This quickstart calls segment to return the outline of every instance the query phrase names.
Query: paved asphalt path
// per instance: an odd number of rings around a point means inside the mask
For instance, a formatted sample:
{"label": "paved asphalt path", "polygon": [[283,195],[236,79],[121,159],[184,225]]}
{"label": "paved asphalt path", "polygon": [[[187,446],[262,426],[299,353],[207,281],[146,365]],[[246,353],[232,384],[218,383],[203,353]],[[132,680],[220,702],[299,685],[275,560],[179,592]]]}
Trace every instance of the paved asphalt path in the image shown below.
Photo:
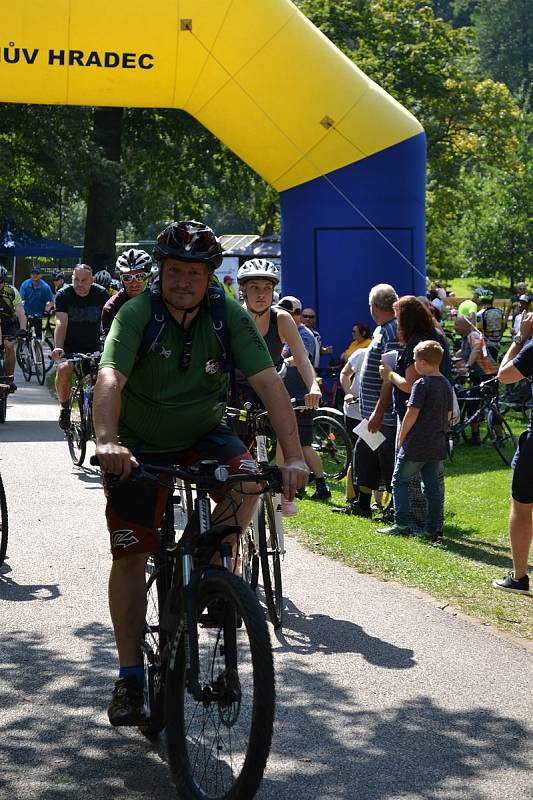
{"label": "paved asphalt path", "polygon": [[[376,579],[307,552],[290,539],[285,563],[286,619],[283,635],[273,636],[278,690],[277,718],[272,753],[258,800],[378,800],[389,798],[440,800],[525,800],[533,797],[533,650],[453,613],[415,592]],[[112,730],[105,713],[116,666],[105,595],[109,559],[103,512],[103,494],[96,470],[73,468],[57,424],[57,407],[43,388],[21,382],[19,392],[10,398],[7,424],[0,426],[0,468],[6,487],[10,518],[9,558],[0,570],[0,798],[37,800],[129,800],[174,798],[162,742],[154,747],[133,729]]]}

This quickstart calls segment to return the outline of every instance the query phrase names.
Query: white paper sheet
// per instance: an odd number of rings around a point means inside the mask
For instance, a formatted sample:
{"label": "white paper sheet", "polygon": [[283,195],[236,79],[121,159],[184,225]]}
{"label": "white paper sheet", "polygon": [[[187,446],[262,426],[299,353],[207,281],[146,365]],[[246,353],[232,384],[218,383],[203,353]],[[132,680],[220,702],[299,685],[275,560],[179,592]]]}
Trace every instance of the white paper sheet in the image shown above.
{"label": "white paper sheet", "polygon": [[372,450],[376,450],[385,440],[386,437],[379,431],[373,433],[368,430],[368,419],[363,419],[354,429],[354,433],[361,437]]}

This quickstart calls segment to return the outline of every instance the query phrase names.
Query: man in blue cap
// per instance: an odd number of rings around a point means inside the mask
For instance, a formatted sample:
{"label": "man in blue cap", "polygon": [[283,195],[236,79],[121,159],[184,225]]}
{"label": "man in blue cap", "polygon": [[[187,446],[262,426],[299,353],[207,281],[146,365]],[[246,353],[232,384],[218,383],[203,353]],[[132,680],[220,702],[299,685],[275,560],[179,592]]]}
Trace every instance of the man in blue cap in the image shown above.
{"label": "man in blue cap", "polygon": [[24,303],[24,310],[30,326],[33,325],[37,338],[42,339],[42,318],[45,312],[53,307],[54,297],[50,287],[48,283],[42,279],[42,275],[40,267],[34,266],[30,273],[30,277],[22,283],[19,291]]}

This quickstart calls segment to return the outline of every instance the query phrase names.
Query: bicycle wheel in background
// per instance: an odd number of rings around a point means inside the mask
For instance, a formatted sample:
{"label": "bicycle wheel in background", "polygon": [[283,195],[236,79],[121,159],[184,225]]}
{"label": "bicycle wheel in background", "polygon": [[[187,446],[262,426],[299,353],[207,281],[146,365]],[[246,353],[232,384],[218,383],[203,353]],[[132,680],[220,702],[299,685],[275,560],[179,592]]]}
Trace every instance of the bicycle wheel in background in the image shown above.
{"label": "bicycle wheel in background", "polygon": [[34,339],[32,344],[33,350],[33,361],[35,374],[39,385],[44,385],[45,380],[46,368],[42,344],[38,339]]}
{"label": "bicycle wheel in background", "polygon": [[258,509],[258,526],[257,534],[265,600],[271,622],[276,629],[282,625],[283,607],[283,600],[280,546],[278,536],[272,495],[266,494],[259,500]]}
{"label": "bicycle wheel in background", "polygon": [[138,726],[141,732],[148,737],[155,737],[165,727],[164,706],[164,674],[163,655],[166,644],[166,634],[162,629],[160,619],[166,594],[166,589],[164,583],[164,572],[160,564],[161,558],[159,554],[149,556],[146,568],[146,595],[147,601],[144,633],[141,648],[143,658],[144,674],[144,714],[147,720]]}
{"label": "bicycle wheel in background", "polygon": [[1,475],[0,477],[0,566],[3,563],[6,555],[8,538],[8,512],[5,491]]}
{"label": "bicycle wheel in background", "polygon": [[500,457],[505,464],[510,467],[514,455],[517,447],[517,441],[508,423],[496,408],[490,408],[487,415],[488,435],[488,439],[494,446]]}
{"label": "bicycle wheel in background", "polygon": [[16,352],[16,358],[26,382],[30,381],[32,374],[32,362],[31,355],[28,343],[26,339],[19,339],[17,343]]}
{"label": "bicycle wheel in background", "polygon": [[325,477],[331,479],[340,479],[345,476],[352,459],[352,444],[348,433],[342,424],[336,419],[331,416],[318,414],[313,420],[313,440],[312,447],[321,459]]}
{"label": "bicycle wheel in background", "polygon": [[6,423],[7,409],[7,394],[6,390],[2,390],[0,396],[0,424]]}
{"label": "bicycle wheel in background", "polygon": [[[203,697],[197,701],[188,690],[188,645],[185,633],[179,631],[170,649],[171,655],[167,672],[166,697],[166,727],[168,756],[178,795],[183,800],[232,800],[255,797],[263,775],[271,745],[275,702],[275,682],[271,645],[265,618],[257,599],[251,590],[239,577],[220,569],[204,577],[199,584],[196,599],[196,609],[198,621],[199,679]],[[221,623],[202,624],[202,616],[208,607],[216,609]],[[237,620],[242,620],[242,626],[237,629]]]}
{"label": "bicycle wheel in background", "polygon": [[71,390],[70,405],[70,427],[66,434],[70,454],[72,461],[75,466],[82,466],[86,452],[86,423],[83,408],[83,397],[80,385],[78,385]]}

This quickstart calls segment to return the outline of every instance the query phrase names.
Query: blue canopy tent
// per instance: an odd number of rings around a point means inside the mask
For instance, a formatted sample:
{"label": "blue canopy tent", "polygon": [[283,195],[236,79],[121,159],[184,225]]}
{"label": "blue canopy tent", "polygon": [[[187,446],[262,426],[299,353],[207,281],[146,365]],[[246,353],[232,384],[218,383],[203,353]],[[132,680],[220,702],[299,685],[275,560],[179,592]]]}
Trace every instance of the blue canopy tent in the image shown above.
{"label": "blue canopy tent", "polygon": [[7,225],[0,233],[0,256],[8,256],[13,258],[13,284],[15,283],[16,263],[16,258],[26,256],[56,258],[78,258],[81,250],[81,246],[70,246],[59,241],[40,237],[36,237],[14,231]]}

